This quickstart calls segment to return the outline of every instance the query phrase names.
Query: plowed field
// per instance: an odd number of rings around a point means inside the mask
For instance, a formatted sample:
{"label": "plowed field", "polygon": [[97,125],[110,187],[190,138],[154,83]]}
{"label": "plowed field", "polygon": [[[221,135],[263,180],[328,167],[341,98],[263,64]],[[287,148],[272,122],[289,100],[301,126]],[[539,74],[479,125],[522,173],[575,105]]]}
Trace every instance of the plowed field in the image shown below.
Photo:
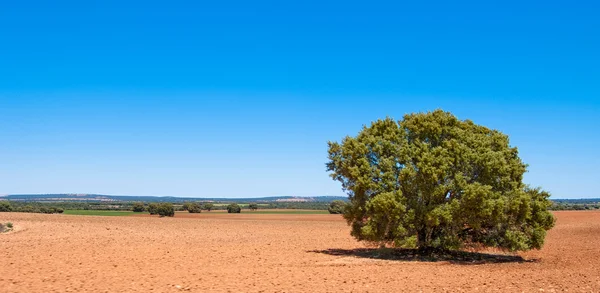
{"label": "plowed field", "polygon": [[339,215],[275,215],[204,213],[199,215],[177,214],[175,218],[137,217],[113,217],[0,213],[0,222],[14,222],[16,231],[0,235],[0,292],[313,292],[458,292],[462,291],[495,292],[561,292],[600,292],[600,212],[556,212],[557,226],[548,235],[544,249],[520,254],[524,260],[510,257],[499,263],[492,258],[474,262],[470,260],[426,261],[403,258],[382,258],[349,236],[349,229]]}

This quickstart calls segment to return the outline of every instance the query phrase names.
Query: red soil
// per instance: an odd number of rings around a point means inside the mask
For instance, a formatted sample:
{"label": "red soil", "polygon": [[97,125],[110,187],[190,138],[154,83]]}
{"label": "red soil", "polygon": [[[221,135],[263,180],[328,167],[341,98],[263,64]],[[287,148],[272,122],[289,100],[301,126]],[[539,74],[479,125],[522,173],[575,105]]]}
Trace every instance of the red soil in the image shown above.
{"label": "red soil", "polygon": [[15,225],[15,232],[0,235],[0,292],[176,292],[181,291],[204,292],[366,292],[467,291],[538,292],[545,291],[600,292],[600,212],[557,212],[557,226],[550,231],[544,249],[520,254],[531,262],[490,263],[405,261],[372,259],[353,252],[365,246],[349,237],[349,229],[341,217],[334,215],[276,215],[205,213],[198,215],[177,214],[175,218],[135,217],[105,217],[6,213],[0,214],[0,222],[12,221]]}

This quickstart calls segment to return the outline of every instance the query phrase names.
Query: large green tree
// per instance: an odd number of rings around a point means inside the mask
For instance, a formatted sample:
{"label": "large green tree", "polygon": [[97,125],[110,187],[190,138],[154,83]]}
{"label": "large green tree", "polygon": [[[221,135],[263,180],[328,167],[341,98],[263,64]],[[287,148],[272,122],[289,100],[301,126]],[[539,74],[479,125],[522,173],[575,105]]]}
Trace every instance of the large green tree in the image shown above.
{"label": "large green tree", "polygon": [[333,179],[341,182],[343,189],[349,193],[350,205],[345,209],[344,216],[352,228],[351,234],[357,239],[376,243],[383,246],[429,249],[459,249],[465,245],[474,246],[481,245],[513,250],[538,249],[542,247],[546,233],[554,224],[554,218],[547,208],[551,205],[548,192],[527,187],[522,181],[527,166],[519,158],[517,148],[510,146],[508,136],[496,130],[492,130],[468,120],[461,121],[448,112],[437,110],[432,112],[405,115],[403,120],[398,121],[388,118],[374,122],[368,127],[364,127],[356,137],[345,137],[341,143],[329,141],[329,160],[326,167]]}

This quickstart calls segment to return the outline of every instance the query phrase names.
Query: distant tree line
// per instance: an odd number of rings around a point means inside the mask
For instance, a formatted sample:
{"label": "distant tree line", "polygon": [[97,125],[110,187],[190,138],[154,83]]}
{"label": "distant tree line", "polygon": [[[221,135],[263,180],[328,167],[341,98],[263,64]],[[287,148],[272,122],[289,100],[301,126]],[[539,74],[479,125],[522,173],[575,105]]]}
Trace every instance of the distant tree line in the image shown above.
{"label": "distant tree line", "polygon": [[59,213],[63,213],[64,209],[60,207],[51,206],[33,203],[23,204],[19,203],[14,206],[12,202],[4,201],[0,201],[0,212],[12,212],[35,213],[52,214]]}
{"label": "distant tree line", "polygon": [[551,206],[550,205],[549,210],[559,211],[564,210],[596,210],[600,209],[600,203],[580,204],[575,203],[571,203],[553,202]]}

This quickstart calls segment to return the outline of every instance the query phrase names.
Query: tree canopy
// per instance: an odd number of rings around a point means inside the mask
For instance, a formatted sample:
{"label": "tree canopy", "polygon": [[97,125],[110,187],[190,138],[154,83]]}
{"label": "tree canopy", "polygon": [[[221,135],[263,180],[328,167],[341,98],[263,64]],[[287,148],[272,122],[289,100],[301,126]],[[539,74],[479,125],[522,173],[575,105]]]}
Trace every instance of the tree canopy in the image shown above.
{"label": "tree canopy", "polygon": [[187,207],[187,211],[190,213],[201,213],[201,209],[203,207],[198,203],[189,203]]}
{"label": "tree canopy", "polygon": [[135,212],[144,212],[146,208],[142,202],[135,202],[132,206],[132,211]]}
{"label": "tree canopy", "polygon": [[211,211],[214,207],[215,206],[211,203],[205,203],[203,206],[204,209],[208,211]]}
{"label": "tree canopy", "polygon": [[331,202],[328,208],[328,212],[331,214],[343,214],[344,210],[345,206],[346,208],[346,204],[344,201],[340,200],[335,200]]}
{"label": "tree canopy", "polygon": [[529,188],[522,181],[527,166],[519,158],[517,148],[510,146],[508,136],[496,130],[492,130],[468,120],[460,120],[450,113],[438,110],[432,112],[408,114],[400,122],[389,118],[376,121],[365,127],[354,137],[345,137],[341,143],[329,142],[327,170],[331,172],[331,177],[340,182],[349,195],[350,203],[343,215],[352,228],[351,234],[357,239],[394,247],[456,249],[469,245],[481,245],[513,250],[538,249],[542,247],[546,233],[554,224],[554,217],[547,209],[551,204],[548,193],[538,188]]}
{"label": "tree canopy", "polygon": [[227,212],[230,213],[241,213],[241,208],[238,204],[234,203],[227,205]]}
{"label": "tree canopy", "polygon": [[173,217],[175,212],[173,204],[169,203],[161,203],[157,205],[156,213],[161,217],[165,217],[165,216],[169,217]]}

